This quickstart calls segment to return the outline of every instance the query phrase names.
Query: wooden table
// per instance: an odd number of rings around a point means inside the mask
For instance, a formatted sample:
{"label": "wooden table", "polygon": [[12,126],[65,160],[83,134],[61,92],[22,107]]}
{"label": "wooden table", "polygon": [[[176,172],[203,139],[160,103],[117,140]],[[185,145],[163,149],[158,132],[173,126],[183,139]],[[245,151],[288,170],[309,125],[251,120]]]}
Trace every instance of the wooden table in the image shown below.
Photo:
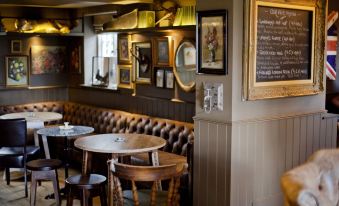
{"label": "wooden table", "polygon": [[17,113],[11,113],[0,116],[1,119],[8,119],[21,118],[25,118],[27,122],[35,121],[39,121],[46,122],[54,121],[62,119],[62,114],[54,112],[19,112]]}
{"label": "wooden table", "polygon": [[108,180],[109,188],[108,192],[109,198],[109,205],[112,206],[114,202],[112,193],[114,188],[113,181],[113,175],[111,169],[114,165],[114,161],[117,161],[118,156],[130,155],[147,152],[151,152],[152,156],[152,162],[155,167],[159,165],[158,153],[158,149],[166,145],[166,141],[162,138],[154,136],[139,134],[101,134],[97,135],[83,137],[79,138],[74,142],[74,146],[83,150],[83,158],[82,173],[87,174],[90,167],[89,157],[91,152],[100,153],[106,153],[111,154],[111,158],[108,162]]}

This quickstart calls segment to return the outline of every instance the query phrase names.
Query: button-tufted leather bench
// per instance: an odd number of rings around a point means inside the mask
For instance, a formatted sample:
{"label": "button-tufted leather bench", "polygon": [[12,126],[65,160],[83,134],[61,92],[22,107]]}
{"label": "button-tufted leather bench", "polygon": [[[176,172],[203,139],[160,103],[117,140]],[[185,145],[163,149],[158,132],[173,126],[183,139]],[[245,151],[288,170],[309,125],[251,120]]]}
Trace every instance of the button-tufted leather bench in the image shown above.
{"label": "button-tufted leather bench", "polygon": [[[29,111],[42,111],[57,112],[63,114],[63,120],[58,121],[57,124],[66,121],[73,125],[84,125],[93,127],[95,129],[95,133],[140,133],[153,135],[161,137],[165,139],[167,143],[163,150],[159,155],[160,164],[168,164],[176,161],[181,162],[186,161],[187,152],[188,144],[192,144],[194,139],[193,124],[165,119],[152,117],[145,115],[136,114],[112,109],[98,107],[71,102],[58,102],[44,102],[16,105],[0,106],[0,114]],[[72,157],[81,163],[81,152],[73,147],[73,153]],[[55,147],[51,147],[51,152],[55,151],[59,153],[62,152],[63,147],[62,142]],[[149,156],[143,154],[138,156],[138,158],[147,161]]]}

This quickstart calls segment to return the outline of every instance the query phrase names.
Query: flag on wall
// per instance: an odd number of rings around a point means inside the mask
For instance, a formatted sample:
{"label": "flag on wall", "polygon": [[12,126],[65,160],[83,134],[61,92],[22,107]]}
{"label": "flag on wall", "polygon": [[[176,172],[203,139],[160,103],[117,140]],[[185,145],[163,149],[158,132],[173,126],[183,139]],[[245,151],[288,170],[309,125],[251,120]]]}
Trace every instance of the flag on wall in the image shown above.
{"label": "flag on wall", "polygon": [[326,70],[326,74],[327,78],[331,80],[335,80],[336,78],[336,63],[337,45],[337,39],[338,41],[337,32],[337,28],[334,23],[338,18],[338,12],[336,11],[332,11],[329,15],[327,21],[327,53]]}

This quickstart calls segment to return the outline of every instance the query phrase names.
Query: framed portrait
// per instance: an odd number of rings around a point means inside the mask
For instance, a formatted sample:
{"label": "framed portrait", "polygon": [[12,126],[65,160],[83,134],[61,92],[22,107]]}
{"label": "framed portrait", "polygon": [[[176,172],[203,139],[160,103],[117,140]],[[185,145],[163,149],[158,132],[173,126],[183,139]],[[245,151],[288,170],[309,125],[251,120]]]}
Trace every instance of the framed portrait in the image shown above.
{"label": "framed portrait", "polygon": [[170,42],[168,37],[158,37],[153,39],[153,63],[155,67],[170,66],[172,66],[173,52],[172,46],[172,42]]}
{"label": "framed portrait", "polygon": [[202,11],[198,12],[198,68],[198,73],[214,74],[218,74],[222,75],[227,73],[227,10],[215,10],[213,11]]}
{"label": "framed portrait", "polygon": [[156,87],[160,87],[163,88],[164,86],[164,70],[162,69],[158,69],[156,72]]}
{"label": "framed portrait", "polygon": [[5,57],[6,71],[6,87],[27,87],[28,85],[29,77],[28,60],[28,56],[24,55],[16,55],[14,56],[7,56]]}
{"label": "framed portrait", "polygon": [[64,71],[65,71],[66,63],[66,47],[64,46],[42,46],[38,45],[40,46],[32,46],[31,49],[31,74],[51,74],[60,73]]}
{"label": "framed portrait", "polygon": [[119,81],[118,86],[119,88],[123,88],[132,89],[133,88],[132,79],[132,66],[130,65],[118,65],[118,73]]}
{"label": "framed portrait", "polygon": [[11,40],[11,53],[22,53],[22,41],[20,40]]}
{"label": "framed portrait", "polygon": [[175,88],[174,87],[174,75],[173,71],[167,70],[165,72],[165,81],[166,79],[165,83],[166,81],[165,85],[166,83],[166,88],[171,89]]}
{"label": "framed portrait", "polygon": [[119,35],[118,38],[118,63],[121,64],[131,64],[131,56],[130,52],[131,46],[131,39],[130,35]]}
{"label": "framed portrait", "polygon": [[70,56],[70,72],[76,74],[81,74],[81,65],[82,57],[81,59],[82,47],[79,45],[74,45],[73,47],[72,45]]}
{"label": "framed portrait", "polygon": [[137,43],[133,43],[132,45],[133,67],[135,74],[135,82],[141,84],[151,84],[152,82],[152,77],[153,73],[152,68],[152,51],[151,42],[141,42]]}
{"label": "framed portrait", "polygon": [[[245,18],[245,35],[243,61],[244,68],[243,83],[243,100],[252,100],[276,98],[317,94],[323,91],[323,74],[324,50],[322,49],[325,42],[325,30],[324,25],[320,23],[325,21],[325,11],[317,7],[317,3],[306,3],[301,6],[297,0],[281,3],[275,2],[251,0],[245,0],[245,6],[247,15]],[[316,0],[319,4],[321,0]]]}

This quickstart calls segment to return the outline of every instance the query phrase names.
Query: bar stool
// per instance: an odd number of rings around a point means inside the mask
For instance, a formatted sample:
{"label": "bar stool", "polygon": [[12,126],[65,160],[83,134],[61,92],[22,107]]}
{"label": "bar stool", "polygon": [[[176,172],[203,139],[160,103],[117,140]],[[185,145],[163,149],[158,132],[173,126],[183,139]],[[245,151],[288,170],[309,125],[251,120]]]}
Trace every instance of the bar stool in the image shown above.
{"label": "bar stool", "polygon": [[57,205],[61,205],[60,199],[59,188],[57,169],[61,167],[63,162],[57,159],[40,159],[38,160],[34,160],[27,163],[26,166],[28,170],[31,170],[31,184],[30,193],[31,191],[30,198],[30,206],[34,206],[36,201],[36,195],[37,181],[42,180],[51,180],[53,183],[54,194]]}
{"label": "bar stool", "polygon": [[107,206],[107,198],[105,190],[106,177],[96,174],[90,174],[86,175],[77,175],[69,177],[66,180],[66,188],[68,189],[67,206],[72,206],[73,204],[73,199],[76,192],[81,191],[81,195],[82,197],[81,201],[81,205],[87,206],[92,205],[89,201],[91,200],[89,199],[96,196],[100,196],[100,201],[102,206]]}

